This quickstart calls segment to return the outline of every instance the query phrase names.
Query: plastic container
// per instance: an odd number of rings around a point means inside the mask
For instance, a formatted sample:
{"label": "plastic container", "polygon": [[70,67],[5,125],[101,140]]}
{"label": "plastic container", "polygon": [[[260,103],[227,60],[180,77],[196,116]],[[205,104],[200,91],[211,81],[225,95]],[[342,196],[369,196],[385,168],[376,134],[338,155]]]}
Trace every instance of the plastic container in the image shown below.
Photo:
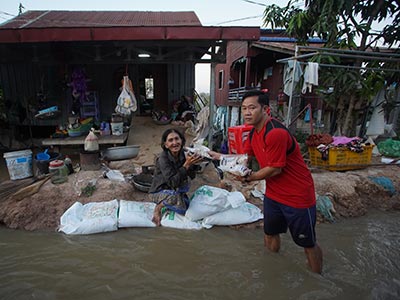
{"label": "plastic container", "polygon": [[48,149],[47,149],[43,152],[37,153],[36,155],[36,159],[41,161],[45,161],[50,159],[50,155],[47,153]]}
{"label": "plastic container", "polygon": [[244,154],[244,143],[248,137],[249,134],[253,126],[249,125],[242,125],[238,126],[230,127],[228,129],[228,141],[229,153],[232,154]]}
{"label": "plastic container", "polygon": [[70,157],[68,156],[66,156],[64,160],[64,164],[65,164],[68,170],[68,175],[74,173],[74,170],[72,165],[72,161]]}
{"label": "plastic container", "polygon": [[49,164],[50,162],[61,158],[61,154],[56,152],[47,152],[48,156],[49,154],[49,159],[47,160],[42,160],[38,159],[38,154],[35,156],[34,161],[34,166],[36,167],[35,174],[36,175],[41,175],[48,174],[49,172]]}
{"label": "plastic container", "polygon": [[111,125],[111,129],[112,135],[122,135],[123,133],[123,122],[120,122],[116,123],[112,122]]}
{"label": "plastic container", "polygon": [[29,150],[24,150],[4,153],[3,157],[5,158],[7,167],[9,174],[11,180],[14,180],[26,178],[33,176],[32,165],[32,151],[28,149]]}
{"label": "plastic container", "polygon": [[123,122],[123,117],[121,115],[117,114],[112,114],[111,121],[111,123],[118,123]]}
{"label": "plastic container", "polygon": [[332,171],[340,171],[361,169],[367,167],[371,163],[372,155],[373,145],[363,146],[364,151],[360,153],[357,153],[348,149],[339,147],[335,148],[330,148],[329,151],[327,160],[322,160],[322,153],[319,152],[316,147],[308,147],[311,165],[315,167],[320,167]]}
{"label": "plastic container", "polygon": [[110,125],[108,122],[102,122],[100,126],[100,135],[102,136],[106,136],[111,134]]}
{"label": "plastic container", "polygon": [[66,182],[68,179],[68,174],[69,172],[67,166],[65,166],[64,161],[60,160],[55,160],[49,163],[49,172],[51,176],[51,182],[54,184],[60,184]]}

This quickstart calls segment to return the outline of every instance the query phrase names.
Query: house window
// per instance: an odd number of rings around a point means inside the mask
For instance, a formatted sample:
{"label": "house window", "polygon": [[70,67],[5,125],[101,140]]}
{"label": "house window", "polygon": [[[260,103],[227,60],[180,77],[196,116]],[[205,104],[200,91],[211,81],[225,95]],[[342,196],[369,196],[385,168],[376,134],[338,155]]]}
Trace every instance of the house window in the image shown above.
{"label": "house window", "polygon": [[224,71],[222,70],[219,71],[218,83],[218,87],[220,90],[223,89],[224,73]]}
{"label": "house window", "polygon": [[245,81],[246,77],[246,63],[243,63],[241,64],[240,65],[239,81],[240,87],[245,87],[246,83]]}
{"label": "house window", "polygon": [[153,78],[145,78],[145,83],[146,99],[154,99],[154,82]]}

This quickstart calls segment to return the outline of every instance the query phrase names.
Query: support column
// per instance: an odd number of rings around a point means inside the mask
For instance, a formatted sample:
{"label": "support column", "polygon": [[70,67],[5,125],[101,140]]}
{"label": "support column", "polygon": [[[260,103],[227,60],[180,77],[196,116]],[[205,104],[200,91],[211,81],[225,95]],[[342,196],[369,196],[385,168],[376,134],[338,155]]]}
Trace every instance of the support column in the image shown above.
{"label": "support column", "polygon": [[216,63],[211,63],[210,68],[210,92],[209,113],[209,125],[208,142],[208,146],[211,150],[212,148],[212,139],[214,131],[213,124],[214,120],[215,108],[215,71]]}

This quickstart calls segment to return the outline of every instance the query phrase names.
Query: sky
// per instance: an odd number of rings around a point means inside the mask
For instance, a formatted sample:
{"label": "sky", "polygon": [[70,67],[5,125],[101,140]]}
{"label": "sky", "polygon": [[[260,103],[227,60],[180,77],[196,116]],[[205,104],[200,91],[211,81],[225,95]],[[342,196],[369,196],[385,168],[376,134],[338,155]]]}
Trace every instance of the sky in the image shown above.
{"label": "sky", "polygon": [[[266,1],[260,0],[173,0],[84,0],[3,0],[0,9],[0,24],[18,14],[20,2],[26,8],[22,11],[31,10],[86,10],[143,11],[194,11],[204,26],[262,26],[263,3],[276,4],[283,6],[287,4],[287,0]],[[209,92],[210,80],[210,68],[209,64],[196,64],[196,90],[199,92]]]}

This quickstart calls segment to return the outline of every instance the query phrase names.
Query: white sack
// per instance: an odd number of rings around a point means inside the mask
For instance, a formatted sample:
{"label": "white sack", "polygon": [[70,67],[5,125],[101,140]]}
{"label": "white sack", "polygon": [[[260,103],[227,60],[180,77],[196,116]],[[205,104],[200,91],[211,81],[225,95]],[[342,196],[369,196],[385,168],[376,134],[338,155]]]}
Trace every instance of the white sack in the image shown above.
{"label": "white sack", "polygon": [[259,220],[263,218],[263,215],[260,209],[256,206],[250,203],[246,202],[241,205],[241,206],[223,211],[207,217],[203,219],[202,223],[203,227],[209,229],[214,225],[218,225],[222,226],[242,224],[251,223]]}
{"label": "white sack", "polygon": [[132,201],[120,200],[120,204],[118,220],[118,228],[127,227],[156,227],[155,223],[151,222],[156,204],[151,202],[144,202]]}
{"label": "white sack", "polygon": [[77,235],[82,234],[91,234],[104,232],[117,231],[117,223],[118,201],[115,199],[107,202],[96,202],[88,203],[84,205],[80,202],[76,202],[60,217],[60,226],[59,231],[63,232],[66,234],[73,234]]}
{"label": "white sack", "polygon": [[93,127],[86,137],[84,143],[84,150],[87,151],[98,151],[99,149],[99,147],[98,138],[94,132],[94,131]]}
{"label": "white sack", "polygon": [[165,227],[180,229],[187,229],[198,230],[202,229],[202,224],[201,226],[200,222],[195,222],[190,220],[186,217],[177,213],[170,211],[163,215],[163,216],[161,220],[161,225]]}
{"label": "white sack", "polygon": [[198,188],[194,193],[190,200],[189,208],[186,212],[185,216],[190,220],[195,221],[200,220],[206,217],[225,210],[232,208],[238,207],[247,201],[241,192],[230,192],[226,190],[219,188],[205,185]]}

